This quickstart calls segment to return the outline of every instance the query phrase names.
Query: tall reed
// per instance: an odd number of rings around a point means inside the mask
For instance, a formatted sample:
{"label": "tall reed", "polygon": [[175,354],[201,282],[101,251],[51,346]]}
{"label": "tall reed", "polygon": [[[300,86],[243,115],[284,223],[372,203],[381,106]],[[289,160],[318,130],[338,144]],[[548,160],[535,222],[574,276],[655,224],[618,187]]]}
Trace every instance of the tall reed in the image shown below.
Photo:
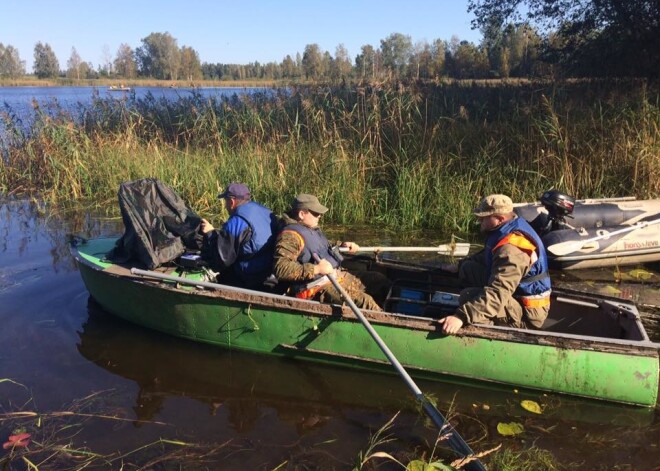
{"label": "tall reed", "polygon": [[372,84],[353,88],[303,87],[267,90],[247,95],[206,98],[194,92],[173,100],[131,96],[125,101],[95,96],[90,105],[81,105],[73,111],[35,105],[35,121],[27,131],[10,110],[2,112],[0,187],[3,193],[37,192],[50,201],[94,200],[103,205],[114,201],[119,182],[146,177],[156,177],[173,186],[199,212],[221,211],[213,198],[230,180],[247,182],[257,199],[280,212],[287,210],[290,200],[298,191],[315,193],[331,208],[330,221],[344,224],[373,223],[401,230],[422,227],[466,232],[471,224],[470,209],[480,196],[497,191],[510,194],[514,200],[534,200],[546,189],[557,188],[578,197],[637,196],[643,199],[660,195],[660,102],[658,89],[641,82],[583,82],[552,84],[466,81],[447,84]]}

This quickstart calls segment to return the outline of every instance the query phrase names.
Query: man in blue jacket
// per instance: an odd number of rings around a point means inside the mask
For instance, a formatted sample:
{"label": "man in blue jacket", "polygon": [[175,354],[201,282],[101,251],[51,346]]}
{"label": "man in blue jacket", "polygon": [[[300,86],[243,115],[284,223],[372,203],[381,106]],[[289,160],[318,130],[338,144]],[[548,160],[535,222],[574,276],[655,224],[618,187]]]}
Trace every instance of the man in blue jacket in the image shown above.
{"label": "man in blue jacket", "polygon": [[250,188],[241,183],[231,183],[217,198],[222,199],[230,216],[220,229],[216,230],[206,219],[202,219],[201,230],[203,237],[202,257],[207,261],[212,269],[220,272],[218,282],[254,289],[265,289],[264,282],[272,272],[272,268],[274,241],[278,226],[278,220],[271,210],[251,200]]}

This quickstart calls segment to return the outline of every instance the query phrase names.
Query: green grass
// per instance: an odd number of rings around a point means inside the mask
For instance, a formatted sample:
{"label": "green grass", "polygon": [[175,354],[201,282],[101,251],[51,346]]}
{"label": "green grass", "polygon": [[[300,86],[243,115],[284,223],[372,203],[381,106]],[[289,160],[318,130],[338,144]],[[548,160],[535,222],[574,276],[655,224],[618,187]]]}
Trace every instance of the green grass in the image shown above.
{"label": "green grass", "polygon": [[489,456],[490,459],[488,464],[489,468],[495,471],[555,471],[563,469],[569,469],[571,466],[558,462],[551,452],[534,446],[520,450],[514,450],[510,448],[505,448],[500,450]]}

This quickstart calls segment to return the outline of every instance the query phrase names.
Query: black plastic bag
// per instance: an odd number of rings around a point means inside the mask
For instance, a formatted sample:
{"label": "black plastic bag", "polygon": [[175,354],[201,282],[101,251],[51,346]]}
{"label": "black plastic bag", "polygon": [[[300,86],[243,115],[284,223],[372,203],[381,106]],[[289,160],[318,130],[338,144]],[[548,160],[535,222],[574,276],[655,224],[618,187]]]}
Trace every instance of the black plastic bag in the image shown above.
{"label": "black plastic bag", "polygon": [[107,256],[108,260],[118,263],[138,262],[150,270],[174,260],[187,250],[197,251],[201,249],[202,237],[199,231],[201,219],[170,187],[153,178],[149,178],[130,182],[125,182],[120,185],[118,198],[125,229],[123,236],[118,240],[114,248]]}

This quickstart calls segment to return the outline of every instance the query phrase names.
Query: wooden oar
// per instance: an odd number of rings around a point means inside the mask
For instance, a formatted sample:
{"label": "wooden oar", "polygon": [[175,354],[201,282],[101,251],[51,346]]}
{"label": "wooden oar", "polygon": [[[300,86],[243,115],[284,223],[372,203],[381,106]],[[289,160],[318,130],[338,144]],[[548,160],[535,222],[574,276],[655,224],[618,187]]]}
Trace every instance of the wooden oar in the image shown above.
{"label": "wooden oar", "polygon": [[587,239],[581,240],[563,242],[551,245],[546,250],[556,256],[562,256],[573,252],[579,250],[588,243],[608,238],[612,236],[642,228],[653,224],[660,223],[660,219],[656,219],[651,221],[641,221],[628,227]]}
{"label": "wooden oar", "polygon": [[[335,288],[342,296],[347,303],[390,362],[405,382],[421,405],[426,413],[436,426],[440,432],[448,434],[448,442],[450,447],[459,455],[464,458],[475,454],[469,446],[455,430],[452,425],[448,422],[438,410],[425,396],[372,326],[345,290],[339,283],[334,274],[328,274],[327,276]],[[485,471],[485,468],[479,460],[475,459],[465,465],[465,469],[472,471]],[[320,259],[317,254],[313,254],[316,261],[320,263]]]}
{"label": "wooden oar", "polygon": [[[437,246],[423,246],[419,247],[415,246],[380,246],[360,247],[358,252],[434,252],[445,255],[450,255],[458,257],[463,257],[468,255],[470,247],[470,243],[456,243],[454,244],[444,244]],[[348,247],[340,247],[340,252],[348,252]]]}

